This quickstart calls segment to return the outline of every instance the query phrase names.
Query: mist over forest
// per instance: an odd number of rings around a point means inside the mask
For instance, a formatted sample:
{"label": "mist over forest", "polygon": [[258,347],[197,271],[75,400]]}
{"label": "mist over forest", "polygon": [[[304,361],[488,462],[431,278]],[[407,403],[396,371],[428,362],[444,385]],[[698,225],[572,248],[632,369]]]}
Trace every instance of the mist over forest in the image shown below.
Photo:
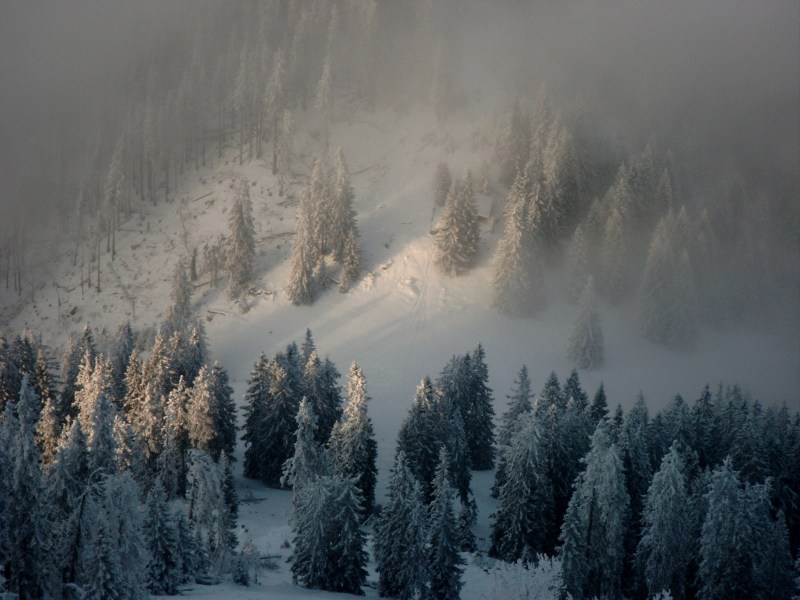
{"label": "mist over forest", "polygon": [[781,600],[800,592],[800,304],[800,6],[796,1],[314,0],[6,0],[0,7],[0,592],[28,598],[144,598],[147,594],[316,598],[319,591],[406,598],[706,600],[741,597]]}

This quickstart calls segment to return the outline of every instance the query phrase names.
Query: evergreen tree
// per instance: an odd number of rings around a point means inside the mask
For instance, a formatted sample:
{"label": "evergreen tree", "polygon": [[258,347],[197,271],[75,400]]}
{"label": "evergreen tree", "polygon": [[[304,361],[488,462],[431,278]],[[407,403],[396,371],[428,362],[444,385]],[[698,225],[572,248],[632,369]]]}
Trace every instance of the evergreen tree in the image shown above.
{"label": "evergreen tree", "polygon": [[88,485],[89,469],[85,438],[81,429],[80,422],[76,419],[66,425],[59,440],[59,444],[52,462],[45,473],[45,480],[47,487],[48,501],[54,514],[57,519],[65,519],[75,508]]}
{"label": "evergreen tree", "polygon": [[494,466],[494,413],[492,393],[488,385],[488,368],[485,362],[485,351],[480,343],[470,356],[470,366],[472,370],[469,393],[467,397],[468,402],[464,416],[464,424],[469,450],[469,459],[471,468],[478,470],[491,470]]}
{"label": "evergreen tree", "polygon": [[674,599],[679,600],[685,597],[685,585],[689,555],[688,551],[692,546],[691,531],[689,517],[689,502],[684,465],[676,444],[673,444],[669,452],[664,458],[658,471],[654,476],[644,503],[642,534],[638,545],[637,556],[649,593],[654,595],[663,590],[668,590]]}
{"label": "evergreen tree", "polygon": [[581,299],[581,312],[577,320],[570,339],[568,355],[573,364],[579,368],[588,369],[593,369],[602,365],[604,356],[604,348],[603,337],[595,299],[592,278],[588,277]]}
{"label": "evergreen tree", "polygon": [[297,305],[311,304],[316,296],[318,284],[314,276],[314,272],[320,259],[317,248],[313,239],[313,228],[311,211],[313,210],[311,192],[307,187],[302,193],[300,205],[297,215],[297,226],[292,248],[292,255],[290,281],[287,287],[287,294],[291,302]]}
{"label": "evergreen tree", "polygon": [[255,255],[255,228],[252,213],[252,204],[250,199],[249,184],[246,178],[242,178],[236,196],[229,218],[230,236],[230,246],[228,250],[228,267],[230,272],[229,293],[231,299],[236,300],[242,307],[246,306],[247,287],[251,282],[253,275],[253,262]]}
{"label": "evergreen tree", "polygon": [[220,466],[213,461],[207,453],[194,449],[189,452],[189,466],[187,475],[189,507],[189,518],[193,525],[202,550],[208,557],[212,570],[218,573],[223,572],[227,567],[231,549],[235,543],[235,538],[232,534],[233,519],[225,500],[223,487],[224,479]]}
{"label": "evergreen tree", "polygon": [[502,422],[497,436],[499,459],[494,482],[491,492],[492,497],[497,498],[500,490],[506,479],[507,463],[507,453],[510,449],[511,442],[517,432],[525,421],[525,415],[532,411],[530,385],[527,367],[523,365],[515,382],[517,386],[510,396],[507,410],[502,417]]}
{"label": "evergreen tree", "polygon": [[245,442],[244,463],[244,476],[259,480],[262,476],[265,462],[267,458],[267,441],[264,435],[268,410],[270,378],[269,364],[263,352],[256,362],[247,383],[247,389],[244,396],[245,412],[244,432],[241,439]]}
{"label": "evergreen tree", "polygon": [[435,406],[435,392],[432,382],[426,376],[417,386],[410,411],[403,423],[398,434],[397,452],[403,452],[407,459],[407,464],[412,473],[422,486],[425,502],[429,503],[433,496],[433,482],[440,448],[444,445],[442,426],[437,417],[437,410]]}
{"label": "evergreen tree", "polygon": [[327,211],[327,225],[325,234],[328,241],[326,248],[332,255],[335,261],[341,264],[345,264],[345,259],[348,254],[348,242],[355,245],[355,266],[356,272],[358,267],[358,231],[356,221],[356,214],[353,208],[354,193],[350,180],[350,174],[342,149],[338,148],[333,154],[330,187],[330,193],[326,196],[329,200]]}
{"label": "evergreen tree", "polygon": [[518,98],[514,98],[510,109],[508,121],[498,142],[497,153],[501,170],[500,181],[505,185],[510,186],[521,169],[528,163],[532,134],[530,117],[521,106]]}
{"label": "evergreen tree", "polygon": [[335,475],[315,478],[307,485],[295,489],[293,504],[294,510],[292,519],[295,536],[293,543],[292,566],[293,580],[304,587],[363,595],[362,587],[366,579],[366,554],[364,550],[364,535],[360,525],[362,510],[360,494],[354,480],[345,480]]}
{"label": "evergreen tree", "polygon": [[492,544],[489,555],[511,562],[544,552],[553,516],[553,500],[547,473],[547,457],[539,420],[532,412],[520,417],[522,423],[515,433],[510,447],[505,456],[506,460],[505,478],[498,490],[498,507],[492,529]]}
{"label": "evergreen tree", "polygon": [[36,437],[37,447],[41,453],[43,466],[51,463],[55,456],[58,446],[59,437],[61,429],[61,424],[56,413],[56,404],[52,398],[45,401],[40,417],[36,425]]}
{"label": "evergreen tree", "polygon": [[172,595],[176,593],[176,589],[179,579],[179,552],[177,534],[174,521],[167,504],[167,496],[160,478],[157,478],[150,491],[147,501],[147,511],[144,523],[144,534],[149,554],[149,563],[147,567],[147,585],[150,592],[157,595],[165,594]]}
{"label": "evergreen tree", "polygon": [[346,293],[357,279],[360,271],[361,258],[357,239],[357,232],[351,230],[347,235],[344,245],[341,274],[340,272],[339,291],[342,293]]}
{"label": "evergreen tree", "polygon": [[601,279],[599,283],[602,291],[611,303],[618,303],[626,296],[628,288],[628,274],[627,270],[628,250],[624,218],[620,210],[614,207],[606,222],[603,241],[603,245],[600,255],[600,265]]}
{"label": "evergreen tree", "polygon": [[179,260],[175,267],[170,295],[170,305],[167,310],[159,330],[164,339],[169,339],[175,331],[188,336],[195,319],[191,304],[192,285],[183,262]]}
{"label": "evergreen tree", "polygon": [[585,288],[587,280],[593,271],[590,256],[591,249],[582,223],[577,226],[568,249],[566,261],[567,264],[566,269],[568,279],[567,284],[567,295],[572,302],[578,302],[581,298]]}
{"label": "evergreen tree", "polygon": [[130,359],[135,347],[135,337],[131,328],[129,320],[119,327],[111,360],[112,362],[112,376],[114,384],[114,389],[113,396],[115,405],[118,409],[122,409],[127,390],[125,383],[125,379]]}
{"label": "evergreen tree", "polygon": [[367,553],[365,549],[365,535],[361,528],[362,516],[369,510],[364,506],[357,479],[342,479],[334,477],[333,493],[331,499],[331,512],[328,523],[332,526],[330,541],[329,571],[329,581],[325,588],[331,591],[363,595],[362,588],[366,582]]}
{"label": "evergreen tree", "polygon": [[214,419],[214,400],[212,396],[209,372],[204,366],[200,371],[192,388],[188,390],[187,413],[187,431],[190,443],[192,447],[210,454],[212,441],[217,435]]}
{"label": "evergreen tree", "polygon": [[[266,376],[267,382],[266,394],[257,400],[261,414],[259,419],[259,410],[252,411],[247,415],[248,421],[258,420],[255,428],[249,429],[247,421],[245,428],[246,441],[250,442],[252,449],[256,436],[258,440],[251,456],[255,468],[254,473],[267,485],[279,487],[284,462],[292,455],[294,447],[293,439],[296,428],[295,418],[299,400],[292,392],[287,371],[275,360],[269,363]],[[246,454],[246,473],[249,473]],[[252,384],[260,386],[262,382]],[[260,395],[264,390],[257,390]]]}
{"label": "evergreen tree", "polygon": [[589,407],[589,412],[590,420],[595,428],[600,422],[600,421],[607,417],[608,413],[608,407],[607,400],[603,383],[601,383]]}
{"label": "evergreen tree", "polygon": [[453,276],[460,274],[472,267],[479,249],[480,235],[476,209],[474,203],[474,194],[471,176],[468,171],[463,183],[453,182],[447,197],[434,240],[435,262],[444,273]]}
{"label": "evergreen tree", "polygon": [[659,223],[655,230],[648,254],[639,295],[637,323],[639,330],[644,337],[677,350],[691,348],[696,341],[697,333],[694,289],[688,255],[680,249],[676,222],[670,212]]}
{"label": "evergreen tree", "polygon": [[446,163],[442,162],[437,165],[437,169],[433,181],[432,185],[434,204],[441,207],[444,206],[452,181],[452,177],[449,168]]}
{"label": "evergreen tree", "polygon": [[306,362],[303,377],[303,387],[307,399],[317,418],[316,440],[322,443],[326,443],[335,424],[342,414],[340,389],[337,383],[340,375],[331,361],[327,358],[323,364],[320,360],[316,352],[313,348]]}
{"label": "evergreen tree", "polygon": [[329,444],[334,472],[344,479],[354,479],[363,499],[364,516],[370,515],[373,509],[377,471],[375,463],[377,455],[377,446],[371,420],[367,414],[367,403],[369,399],[366,389],[366,380],[363,373],[355,362],[350,369],[348,384],[348,402],[345,408],[342,420],[335,425],[331,433]]}
{"label": "evergreen tree", "polygon": [[584,459],[585,470],[576,478],[573,495],[569,503],[561,529],[562,544],[560,554],[562,558],[565,590],[576,599],[597,597],[621,598],[621,579],[625,555],[623,541],[628,515],[629,499],[625,488],[623,465],[607,424],[602,421],[592,437],[591,449]]}
{"label": "evergreen tree", "polygon": [[463,584],[461,579],[464,562],[459,552],[457,528],[452,503],[453,492],[450,483],[449,468],[450,460],[447,450],[443,448],[440,453],[434,484],[434,497],[430,507],[430,526],[428,571],[429,581],[429,597],[438,600],[457,600],[460,596],[460,591]]}
{"label": "evergreen tree", "polygon": [[323,448],[315,438],[317,426],[317,418],[305,397],[300,403],[296,417],[297,427],[295,434],[294,454],[284,463],[281,485],[285,487],[298,488],[308,484],[316,478],[325,475],[328,470],[327,459]]}
{"label": "evergreen tree", "polygon": [[114,434],[114,423],[116,414],[108,397],[104,392],[100,392],[94,405],[91,415],[92,428],[87,438],[87,445],[89,460],[89,469],[94,479],[103,475],[113,475],[116,471],[116,442]]}
{"label": "evergreen tree", "polygon": [[209,371],[209,384],[212,401],[212,415],[214,434],[209,444],[211,457],[218,461],[222,452],[226,453],[231,458],[235,450],[237,429],[236,420],[236,406],[232,396],[233,390],[229,384],[229,380],[227,372],[216,360]]}
{"label": "evergreen tree", "polygon": [[698,598],[705,600],[712,600],[737,597],[747,597],[756,591],[747,585],[747,579],[750,572],[750,553],[752,549],[749,545],[748,532],[742,525],[746,521],[742,509],[742,497],[739,487],[739,475],[732,468],[730,460],[726,459],[723,464],[715,469],[711,477],[710,487],[705,498],[707,507],[706,516],[703,522],[700,543],[698,581],[699,579]]}
{"label": "evergreen tree", "polygon": [[39,401],[28,382],[28,375],[24,374],[22,378],[18,401],[15,406],[13,402],[8,403],[4,417],[2,448],[0,454],[5,453],[7,460],[8,478],[3,481],[7,496],[4,514],[0,515],[3,520],[4,532],[0,528],[0,539],[4,546],[0,551],[0,557],[5,557],[5,576],[9,589],[23,598],[45,598],[52,590],[49,548],[48,521],[44,489],[40,467],[40,455],[35,443],[35,420]]}
{"label": "evergreen tree", "polygon": [[102,508],[108,520],[110,527],[112,546],[118,557],[120,563],[123,567],[121,581],[118,591],[121,597],[139,600],[143,600],[146,596],[145,590],[146,574],[149,558],[146,542],[143,533],[143,516],[140,503],[141,491],[130,473],[126,472],[119,475],[109,476],[102,481]]}
{"label": "evergreen tree", "polygon": [[528,209],[524,189],[527,185],[527,171],[518,176],[525,179],[514,183],[506,210],[506,220],[504,234],[498,246],[495,262],[493,303],[501,312],[514,316],[531,316],[540,310],[544,304],[541,267],[534,253],[534,244],[528,224]]}
{"label": "evergreen tree", "polygon": [[531,399],[531,387],[527,367],[523,364],[515,382],[516,387],[508,397],[508,408],[502,418],[502,423],[498,432],[497,441],[499,446],[509,446],[515,433],[519,428],[521,423],[520,417],[532,410]]}
{"label": "evergreen tree", "polygon": [[83,514],[77,583],[83,590],[83,597],[94,600],[119,599],[123,598],[121,591],[123,574],[120,558],[114,545],[112,527],[101,503],[90,496],[87,500]]}
{"label": "evergreen tree", "polygon": [[379,578],[379,594],[409,600],[424,595],[427,578],[427,515],[420,485],[409,469],[403,451],[397,453],[389,487],[388,499],[375,526],[375,556]]}

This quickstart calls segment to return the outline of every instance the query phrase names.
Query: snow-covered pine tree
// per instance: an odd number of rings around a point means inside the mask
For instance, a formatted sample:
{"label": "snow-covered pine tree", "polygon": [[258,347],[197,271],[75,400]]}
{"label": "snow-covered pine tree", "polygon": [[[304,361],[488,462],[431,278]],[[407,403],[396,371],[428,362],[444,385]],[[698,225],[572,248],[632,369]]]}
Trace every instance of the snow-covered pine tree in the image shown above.
{"label": "snow-covered pine tree", "polygon": [[169,509],[167,502],[167,496],[160,477],[157,477],[149,493],[146,506],[147,510],[144,522],[144,538],[149,552],[149,562],[147,566],[147,587],[150,592],[157,595],[167,594],[174,595],[180,578],[179,569],[179,557],[178,538],[173,515]]}
{"label": "snow-covered pine tree", "polygon": [[603,382],[602,381],[588,409],[588,413],[593,427],[596,427],[599,422],[608,416],[608,406]]}
{"label": "snow-covered pine tree", "polygon": [[515,381],[515,387],[508,397],[508,408],[502,417],[501,425],[498,431],[497,440],[498,445],[501,447],[510,445],[511,440],[521,424],[520,417],[532,410],[531,399],[531,386],[527,367],[523,364]]}
{"label": "snow-covered pine tree", "polygon": [[439,437],[439,442],[447,447],[450,464],[451,483],[457,489],[462,505],[469,502],[471,474],[470,451],[465,424],[465,417],[468,413],[470,404],[471,384],[473,373],[470,355],[454,356],[437,379],[434,409],[435,420],[435,429]]}
{"label": "snow-covered pine tree", "polygon": [[221,573],[227,568],[235,538],[232,533],[234,523],[228,507],[225,501],[223,485],[224,481],[223,473],[219,465],[214,462],[209,455],[200,450],[193,449],[189,451],[187,482],[188,486],[187,494],[189,501],[189,519],[195,527],[195,534],[200,542],[201,548],[208,558],[213,572]]}
{"label": "snow-covered pine tree", "polygon": [[0,556],[5,558],[5,576],[8,588],[23,598],[43,598],[52,593],[52,563],[50,555],[50,543],[48,510],[40,466],[41,457],[35,443],[35,422],[39,401],[30,385],[27,374],[23,375],[17,403],[9,402],[6,407],[2,428],[2,438],[0,454],[6,453],[8,473],[4,483],[6,498],[4,514],[0,515],[4,524],[0,530]]}
{"label": "snow-covered pine tree", "polygon": [[470,467],[475,470],[491,470],[494,466],[494,413],[492,392],[488,385],[488,368],[485,362],[485,352],[480,342],[470,356],[470,364],[472,371],[467,409],[464,418],[464,424],[469,450]]}
{"label": "snow-covered pine tree", "polygon": [[267,449],[266,440],[264,436],[265,423],[268,408],[270,379],[269,364],[263,352],[257,360],[251,372],[244,398],[244,412],[245,418],[244,431],[241,439],[245,442],[244,463],[244,476],[258,480],[262,478]]}
{"label": "snow-covered pine tree", "polygon": [[316,350],[312,350],[306,362],[303,377],[303,387],[305,391],[305,396],[317,418],[316,440],[323,444],[327,442],[334,425],[339,419],[342,413],[341,404],[341,393],[337,382],[340,375],[329,358],[323,364],[317,355]]}
{"label": "snow-covered pine tree", "polygon": [[691,270],[688,257],[676,244],[676,224],[673,214],[669,213],[657,224],[650,246],[640,289],[637,322],[638,329],[643,336],[655,342],[664,344],[676,350],[691,348],[696,341],[697,333],[695,301]]}
{"label": "snow-covered pine tree", "polygon": [[593,266],[590,256],[590,252],[589,241],[585,232],[585,227],[584,223],[579,223],[575,230],[568,248],[566,260],[567,286],[567,294],[570,301],[577,303],[580,299],[584,290],[588,277],[590,277],[593,270]]}
{"label": "snow-covered pine tree", "polygon": [[417,386],[410,411],[402,424],[398,434],[397,447],[397,452],[403,452],[407,459],[407,465],[421,485],[425,502],[429,503],[433,496],[433,482],[440,449],[444,443],[441,433],[441,424],[438,420],[435,404],[435,390],[429,377],[425,377]]}
{"label": "snow-covered pine tree", "polygon": [[255,255],[255,229],[252,212],[252,204],[250,199],[249,184],[247,178],[242,178],[238,188],[229,219],[230,239],[227,256],[230,275],[229,288],[229,296],[238,303],[244,310],[246,306],[247,287],[251,283],[253,275],[253,262]]}
{"label": "snow-covered pine tree", "polygon": [[531,400],[530,383],[527,367],[523,365],[515,382],[516,387],[508,397],[508,408],[503,415],[497,437],[498,451],[498,463],[491,492],[492,497],[497,498],[506,477],[507,461],[506,455],[510,448],[512,438],[524,422],[524,416],[532,410]]}
{"label": "snow-covered pine tree", "polygon": [[569,503],[561,530],[562,545],[559,552],[562,559],[565,590],[575,598],[589,598],[594,597],[621,598],[621,580],[625,556],[623,540],[628,517],[629,501],[625,486],[623,465],[617,447],[613,442],[609,425],[604,420],[597,428],[592,438],[591,449],[583,461],[586,466],[584,471],[576,478],[573,495]]}
{"label": "snow-covered pine tree", "polygon": [[677,447],[674,443],[669,452],[664,458],[659,469],[654,476],[644,502],[642,534],[637,549],[637,558],[650,594],[654,595],[663,590],[668,590],[674,599],[685,598],[685,584],[687,577],[687,567],[690,559],[689,550],[693,545],[687,484],[683,461]]}
{"label": "snow-covered pine tree", "polygon": [[113,546],[123,567],[121,582],[118,591],[120,597],[142,600],[146,597],[145,589],[147,568],[149,557],[143,533],[143,513],[140,500],[142,493],[129,471],[121,474],[106,477],[101,484],[103,496],[102,500],[103,510],[110,526]]}
{"label": "snow-covered pine tree", "polygon": [[527,169],[520,172],[509,195],[509,199],[506,209],[506,218],[504,234],[499,244],[495,258],[494,287],[494,304],[501,312],[514,316],[531,316],[543,307],[544,297],[540,264],[534,252],[534,243],[528,221],[527,189],[529,185]]}
{"label": "snow-covered pine tree", "polygon": [[648,413],[646,404],[643,396],[639,393],[634,405],[625,417],[619,437],[619,445],[625,470],[625,479],[630,501],[633,529],[637,530],[640,523],[644,499],[652,480],[653,474],[652,460],[648,445],[650,430],[648,423]]}
{"label": "snow-covered pine tree", "polygon": [[41,415],[36,425],[36,437],[37,447],[41,453],[42,460],[42,464],[46,466],[50,464],[54,458],[57,450],[62,423],[59,421],[54,400],[51,398],[46,400],[42,408]]}
{"label": "snow-covered pine tree", "polygon": [[450,170],[447,164],[441,161],[437,166],[437,169],[432,184],[434,204],[440,207],[444,206],[446,198],[453,180]]}
{"label": "snow-covered pine tree", "polygon": [[733,470],[730,459],[726,459],[711,475],[710,487],[705,498],[707,508],[702,527],[699,552],[698,589],[697,597],[703,600],[712,600],[737,597],[749,597],[755,590],[749,588],[748,583],[751,567],[751,550],[748,532],[742,525],[747,518],[743,510],[742,495],[738,473]]}
{"label": "snow-covered pine tree", "polygon": [[330,124],[332,116],[333,105],[332,86],[331,60],[330,54],[328,53],[323,64],[322,73],[316,87],[315,94],[315,107],[320,112],[321,135],[323,143],[323,147],[327,150],[330,139]]}
{"label": "snow-covered pine tree", "polygon": [[189,423],[187,411],[190,395],[181,377],[176,388],[169,393],[164,411],[164,427],[163,446],[158,457],[158,475],[164,487],[168,500],[185,496],[186,486],[186,454],[190,447],[190,441],[188,427]]}
{"label": "snow-covered pine tree", "polygon": [[292,174],[291,167],[294,156],[293,145],[295,133],[295,125],[291,110],[284,110],[282,115],[276,150],[277,166],[277,171],[279,186],[279,196],[283,196],[284,189]]}
{"label": "snow-covered pine tree", "polygon": [[480,235],[477,213],[474,203],[474,193],[471,175],[468,171],[462,182],[454,181],[448,194],[439,222],[434,240],[435,258],[435,263],[446,275],[455,276],[472,267],[479,249]]}
{"label": "snow-covered pine tree", "polygon": [[329,552],[329,570],[328,581],[325,588],[331,591],[360,595],[364,594],[362,587],[366,584],[368,554],[365,549],[365,535],[361,527],[363,516],[368,511],[364,505],[359,483],[356,478],[348,479],[335,476],[330,479],[333,483],[330,500],[328,521],[331,528]]}
{"label": "snow-covered pine tree", "polygon": [[339,283],[339,292],[346,293],[357,280],[360,272],[361,257],[358,245],[358,241],[357,232],[351,230],[348,234],[345,244]]}
{"label": "snow-covered pine tree", "polygon": [[594,369],[602,366],[604,358],[604,344],[594,291],[593,279],[590,275],[586,281],[580,302],[580,314],[575,324],[569,343],[568,356],[570,360],[576,367],[584,369]]}
{"label": "snow-covered pine tree", "polygon": [[539,419],[532,411],[519,416],[522,422],[516,431],[505,455],[505,477],[498,491],[498,508],[494,515],[490,556],[512,562],[542,553],[545,549],[553,518],[553,499],[548,478],[547,451],[544,445]]}
{"label": "snow-covered pine tree", "polygon": [[621,301],[627,293],[628,283],[627,263],[628,257],[626,234],[623,215],[617,208],[613,208],[606,222],[602,249],[600,254],[601,288],[610,302],[617,303]]}
{"label": "snow-covered pine tree", "polygon": [[90,495],[85,502],[80,530],[81,531],[76,580],[83,592],[83,599],[102,600],[108,598],[120,598],[123,576],[123,569],[117,549],[114,543],[112,528],[101,501]]}
{"label": "snow-covered pine tree", "polygon": [[283,474],[281,478],[281,486],[288,488],[300,488],[317,478],[328,474],[329,469],[327,456],[324,449],[316,439],[317,419],[307,399],[303,398],[300,403],[296,417],[297,427],[295,434],[294,454],[286,462],[283,467]]}
{"label": "snow-covered pine tree", "polygon": [[52,461],[45,473],[45,481],[49,503],[55,519],[64,520],[76,507],[80,497],[88,486],[89,467],[85,441],[79,421],[75,419],[66,423],[59,441],[58,448]]}
{"label": "snow-covered pine tree", "polygon": [[183,261],[179,260],[176,264],[174,271],[170,296],[170,303],[159,329],[163,338],[168,339],[177,331],[188,338],[191,329],[196,319],[191,306],[191,297],[193,288]]}
{"label": "snow-covered pine tree", "polygon": [[329,543],[325,509],[329,493],[330,477],[315,478],[306,485],[293,489],[293,514],[291,519],[294,536],[292,544],[293,550],[290,560],[293,582],[309,589],[324,589],[329,568],[327,550]]}
{"label": "snow-covered pine tree", "polygon": [[451,461],[446,448],[441,449],[434,482],[434,497],[430,506],[429,555],[428,565],[429,597],[436,600],[457,600],[460,596],[460,591],[463,584],[461,577],[463,572],[462,566],[464,562],[460,554],[456,520],[452,505],[453,493],[450,483],[449,466]]}
{"label": "snow-covered pine tree", "polygon": [[328,184],[330,188],[330,193],[326,195],[328,202],[328,222],[326,234],[327,240],[327,247],[337,263],[343,264],[347,253],[348,241],[351,237],[357,253],[358,230],[356,220],[356,213],[353,207],[354,193],[350,180],[350,174],[342,149],[338,148],[332,155],[332,167],[329,173],[330,180]]}
{"label": "snow-covered pine tree", "polygon": [[112,375],[114,383],[114,403],[118,410],[122,408],[126,393],[125,378],[130,359],[135,347],[135,336],[128,320],[118,328],[114,348],[111,359],[112,369]]}
{"label": "snow-covered pine tree", "polygon": [[370,399],[366,389],[366,378],[358,365],[354,362],[350,369],[348,381],[348,401],[341,420],[334,426],[328,443],[334,472],[344,479],[354,479],[361,493],[363,500],[364,519],[370,515],[373,510],[377,472],[376,466],[377,446],[371,420],[367,413],[367,404]]}
{"label": "snow-covered pine tree", "polygon": [[408,468],[404,452],[400,451],[396,456],[389,485],[388,499],[375,526],[374,552],[379,575],[379,595],[397,597],[407,600],[422,596],[426,588],[427,574],[427,514],[420,484]]}
{"label": "snow-covered pine tree", "polygon": [[312,204],[314,200],[311,196],[311,190],[309,186],[303,190],[297,214],[297,225],[292,247],[291,271],[290,278],[286,291],[291,302],[297,305],[311,304],[315,299],[319,283],[315,280],[314,272],[320,259],[317,247],[313,238],[313,229],[311,212],[313,208]]}
{"label": "snow-covered pine tree", "polygon": [[212,401],[212,414],[214,426],[214,434],[209,445],[211,457],[218,461],[222,451],[231,458],[235,450],[237,428],[236,421],[236,405],[232,396],[233,390],[229,384],[228,372],[216,360],[209,371],[209,383]]}
{"label": "snow-covered pine tree", "polygon": [[498,142],[496,152],[501,171],[500,182],[509,187],[517,176],[519,170],[523,169],[528,162],[532,138],[530,117],[520,104],[519,98],[515,97],[512,102],[507,123]]}
{"label": "snow-covered pine tree", "polygon": [[89,461],[89,470],[95,480],[105,475],[113,475],[116,471],[116,441],[114,433],[114,425],[116,413],[112,404],[105,392],[101,391],[98,395],[91,412],[91,421],[92,425],[87,436],[87,445]]}
{"label": "snow-covered pine tree", "polygon": [[214,419],[214,410],[209,371],[207,367],[202,367],[196,378],[193,387],[188,390],[187,411],[187,432],[191,447],[209,453],[212,441],[216,434]]}
{"label": "snow-covered pine tree", "polygon": [[[277,361],[271,361],[268,367],[268,385],[267,394],[264,399],[263,414],[259,428],[252,434],[261,438],[261,453],[258,471],[261,481],[270,486],[279,487],[284,462],[292,455],[294,447],[294,434],[296,430],[296,417],[299,400],[292,392],[287,372]],[[250,437],[246,425],[246,436]]]}

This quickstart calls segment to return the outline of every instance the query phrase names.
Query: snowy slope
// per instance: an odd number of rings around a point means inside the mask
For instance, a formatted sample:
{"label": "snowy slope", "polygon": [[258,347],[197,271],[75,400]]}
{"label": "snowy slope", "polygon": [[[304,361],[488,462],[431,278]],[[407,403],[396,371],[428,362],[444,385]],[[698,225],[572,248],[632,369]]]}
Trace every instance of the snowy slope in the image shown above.
{"label": "snowy slope", "polygon": [[[63,239],[61,260],[42,262],[34,299],[0,297],[0,323],[14,333],[28,327],[57,345],[89,323],[113,332],[122,320],[131,319],[135,329],[157,324],[167,304],[175,261],[189,257],[190,248],[227,232],[227,209],[231,206],[235,185],[243,174],[249,178],[256,222],[258,294],[250,300],[249,312],[241,314],[226,297],[223,285],[212,290],[205,275],[197,285],[194,301],[205,319],[211,352],[229,371],[237,399],[241,397],[252,365],[260,352],[273,354],[311,329],[321,355],[329,354],[343,374],[355,360],[365,372],[372,401],[369,407],[378,440],[379,498],[383,495],[397,433],[418,382],[426,374],[435,377],[451,356],[484,344],[498,415],[505,409],[505,398],[522,363],[528,365],[534,390],[540,389],[551,369],[564,379],[571,369],[565,355],[576,309],[562,300],[557,281],[549,281],[549,306],[535,319],[509,319],[491,309],[492,255],[503,225],[484,226],[478,266],[458,279],[442,275],[432,263],[432,206],[430,185],[437,162],[446,160],[456,176],[468,167],[477,175],[490,150],[475,133],[488,124],[486,107],[473,106],[453,117],[444,127],[437,126],[428,111],[364,113],[339,106],[332,133],[333,144],[343,146],[353,178],[364,262],[364,276],[348,294],[339,294],[333,285],[312,307],[293,307],[284,294],[298,192],[320,145],[312,134],[296,141],[295,181],[286,196],[278,197],[276,183],[265,160],[254,160],[239,166],[236,148],[228,147],[223,158],[202,169],[185,171],[169,203],[139,206],[137,214],[123,225],[117,240],[118,256],[102,255],[101,294],[81,284],[81,267],[72,265],[73,242]],[[642,340],[633,330],[631,304],[612,309],[600,307],[606,343],[606,367],[580,376],[590,395],[603,380],[611,403],[629,407],[641,389],[654,411],[679,392],[692,401],[706,383],[737,382],[765,402],[800,405],[800,349],[791,332],[799,329],[795,322],[778,331],[742,327],[739,331],[704,332],[694,353],[680,355]],[[242,479],[239,493],[244,501],[240,518],[262,552],[287,556],[280,544],[291,535],[287,523],[289,495]],[[222,598],[278,597],[282,598],[329,597],[292,587],[288,567],[282,558],[277,572],[264,573],[263,585],[255,589],[194,587],[192,595]],[[492,474],[476,474],[473,486],[479,499],[478,537],[487,538],[492,501],[486,496]],[[488,578],[474,564],[469,569],[464,597],[479,598],[485,594]],[[315,114],[299,118],[313,133]],[[503,190],[495,191],[495,209],[503,204]]]}

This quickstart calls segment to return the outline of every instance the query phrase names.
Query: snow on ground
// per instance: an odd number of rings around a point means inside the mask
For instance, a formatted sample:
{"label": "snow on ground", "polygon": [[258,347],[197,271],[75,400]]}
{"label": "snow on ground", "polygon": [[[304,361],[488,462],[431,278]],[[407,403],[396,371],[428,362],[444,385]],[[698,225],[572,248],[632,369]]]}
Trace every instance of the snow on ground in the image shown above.
{"label": "snow on ground", "polygon": [[[469,167],[478,180],[481,163],[490,151],[475,132],[486,126],[488,110],[477,105],[452,117],[445,127],[437,126],[427,110],[366,113],[339,106],[332,133],[333,144],[343,146],[352,173],[364,260],[364,277],[347,295],[330,288],[312,307],[292,307],[285,295],[297,194],[321,143],[309,134],[296,143],[295,182],[282,198],[265,159],[238,164],[237,148],[229,147],[219,162],[211,148],[208,167],[185,171],[169,203],[136,205],[136,215],[124,223],[117,239],[118,256],[112,263],[104,253],[101,272],[102,294],[81,286],[80,256],[73,266],[74,241],[65,236],[55,241],[63,251],[60,260],[38,259],[34,298],[0,296],[0,323],[15,333],[28,327],[56,346],[88,322],[112,332],[126,318],[138,329],[158,322],[167,304],[174,264],[189,257],[190,249],[227,232],[227,212],[240,176],[249,177],[257,231],[258,295],[251,299],[248,313],[241,314],[226,297],[224,287],[211,289],[204,275],[196,287],[195,302],[206,323],[212,356],[228,368],[237,399],[242,397],[251,368],[260,351],[270,355],[293,341],[301,342],[307,327],[312,329],[320,354],[329,354],[344,376],[353,360],[363,368],[372,400],[369,409],[378,439],[379,499],[384,492],[397,434],[419,380],[427,374],[435,377],[451,356],[484,344],[499,417],[520,365],[528,364],[534,391],[540,389],[551,369],[564,379],[571,369],[565,355],[576,309],[561,300],[556,283],[551,285],[549,306],[535,319],[509,319],[491,310],[491,259],[502,226],[484,227],[479,264],[469,273],[456,279],[441,275],[432,263],[433,237],[428,233],[435,222],[430,187],[436,164],[445,159],[456,176]],[[787,402],[795,409],[799,408],[800,362],[796,322],[778,331],[743,327],[736,331],[704,331],[696,351],[680,355],[643,340],[634,331],[631,305],[601,310],[606,346],[606,367],[580,376],[589,394],[603,381],[611,403],[630,407],[637,393],[642,390],[652,410],[662,407],[678,392],[693,401],[705,383],[737,382],[767,403]],[[263,553],[280,555],[278,572],[264,572],[261,585],[248,589],[232,586],[194,586],[192,596],[214,598],[321,598],[329,595],[293,587],[282,543],[291,536],[288,521],[289,495],[240,478],[241,520]],[[493,474],[479,473],[473,479],[479,506],[478,538],[486,550],[492,501],[487,497]],[[489,579],[478,565],[469,565],[464,598],[486,598]],[[313,125],[316,117],[310,113],[297,121]],[[504,194],[495,192],[495,207],[501,206]]]}

